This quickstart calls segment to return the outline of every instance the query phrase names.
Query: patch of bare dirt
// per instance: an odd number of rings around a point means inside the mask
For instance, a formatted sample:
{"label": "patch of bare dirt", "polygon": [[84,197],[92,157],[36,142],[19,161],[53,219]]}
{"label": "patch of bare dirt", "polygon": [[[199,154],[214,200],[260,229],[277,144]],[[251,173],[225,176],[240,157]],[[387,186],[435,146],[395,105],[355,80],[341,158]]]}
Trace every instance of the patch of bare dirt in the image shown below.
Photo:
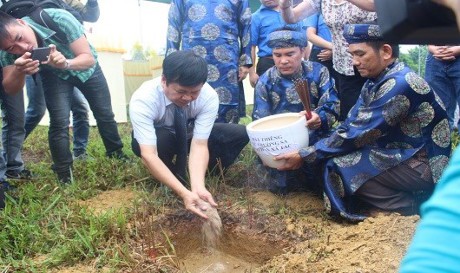
{"label": "patch of bare dirt", "polygon": [[87,200],[79,201],[78,204],[86,207],[93,211],[96,215],[104,213],[110,210],[119,210],[124,208],[128,208],[133,206],[133,201],[136,197],[136,195],[131,189],[124,189],[110,190],[102,192],[96,196]]}
{"label": "patch of bare dirt", "polygon": [[76,266],[72,267],[62,268],[50,271],[49,273],[107,273],[111,272],[109,268],[95,269],[94,267],[90,266],[86,266],[80,265],[81,266]]}
{"label": "patch of bare dirt", "polygon": [[[285,230],[297,235],[303,239],[287,250],[287,252],[274,258],[261,267],[261,272],[335,272],[346,273],[350,272],[386,273],[397,272],[398,267],[412,237],[419,218],[418,216],[404,216],[394,213],[378,214],[358,224],[340,223],[331,220],[323,214],[322,200],[316,196],[306,193],[291,195],[281,199],[266,192],[262,192],[255,195],[256,200],[263,206],[269,209],[280,202],[299,213],[299,215],[285,219]],[[313,236],[305,238],[306,230]]]}
{"label": "patch of bare dirt", "polygon": [[[153,272],[151,268],[162,268],[168,272],[192,272],[196,269],[200,272],[272,272],[384,273],[395,273],[411,239],[419,216],[404,216],[394,213],[381,213],[358,224],[335,221],[325,214],[322,199],[316,195],[308,193],[293,193],[283,197],[264,191],[247,194],[247,202],[241,203],[228,200],[220,202],[219,213],[223,222],[224,234],[217,248],[218,252],[209,253],[203,246],[201,230],[202,221],[181,208],[171,208],[167,215],[144,215],[133,224],[144,237],[135,239],[132,250],[139,264],[129,272]],[[97,196],[80,203],[99,213],[112,209],[132,207],[135,194],[129,188],[104,192]],[[100,272],[88,266],[61,269],[52,273]]]}

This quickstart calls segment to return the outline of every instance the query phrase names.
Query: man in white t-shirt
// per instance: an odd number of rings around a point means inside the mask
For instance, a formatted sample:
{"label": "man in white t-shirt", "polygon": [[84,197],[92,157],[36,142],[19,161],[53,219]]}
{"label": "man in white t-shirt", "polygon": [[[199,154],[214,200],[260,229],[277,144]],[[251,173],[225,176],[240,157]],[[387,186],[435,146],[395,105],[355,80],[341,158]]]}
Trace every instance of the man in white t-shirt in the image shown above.
{"label": "man in white t-shirt", "polygon": [[[206,169],[215,170],[218,161],[224,169],[231,165],[240,152],[249,141],[244,125],[214,122],[217,116],[219,101],[217,93],[206,81],[208,73],[206,61],[191,51],[176,51],[164,58],[162,76],[146,82],[134,93],[130,102],[130,117],[133,128],[132,148],[135,154],[141,157],[152,176],[171,189],[183,199],[186,209],[204,218],[202,201],[206,201],[213,206],[218,206],[205,186]],[[176,131],[175,113],[179,107],[186,114],[187,142],[189,146],[188,175],[190,181],[191,191],[184,186],[186,180],[176,162],[180,154],[181,141],[179,135]]]}

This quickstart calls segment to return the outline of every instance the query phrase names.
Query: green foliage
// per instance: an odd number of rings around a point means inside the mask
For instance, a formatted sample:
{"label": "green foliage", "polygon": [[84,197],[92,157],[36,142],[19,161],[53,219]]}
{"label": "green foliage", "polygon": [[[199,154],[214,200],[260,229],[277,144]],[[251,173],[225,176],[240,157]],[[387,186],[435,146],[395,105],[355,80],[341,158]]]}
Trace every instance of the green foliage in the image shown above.
{"label": "green foliage", "polygon": [[400,53],[399,59],[405,63],[413,70],[419,74],[420,76],[424,77],[425,73],[425,64],[426,58],[428,51],[427,46],[423,45],[424,46],[417,46],[408,50],[408,53]]}
{"label": "green foliage", "polygon": [[147,59],[145,52],[142,45],[138,42],[134,44],[132,49],[131,52],[131,59],[134,61],[146,61]]}

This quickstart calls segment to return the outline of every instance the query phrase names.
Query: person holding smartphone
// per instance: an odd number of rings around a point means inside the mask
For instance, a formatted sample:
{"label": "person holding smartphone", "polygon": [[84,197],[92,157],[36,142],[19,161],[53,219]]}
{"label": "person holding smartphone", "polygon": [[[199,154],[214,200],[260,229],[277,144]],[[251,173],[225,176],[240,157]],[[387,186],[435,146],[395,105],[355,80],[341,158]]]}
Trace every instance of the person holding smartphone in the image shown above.
{"label": "person holding smartphone", "polygon": [[[73,121],[73,157],[77,160],[85,160],[89,158],[86,150],[89,136],[89,106],[87,101],[79,89],[75,87],[72,96],[72,104],[71,108]],[[35,80],[30,76],[26,76],[26,87],[29,100],[26,111],[25,118],[25,140],[39,123],[43,117],[46,111],[46,107],[40,75],[36,75]],[[100,11],[97,0],[88,0],[85,5],[79,0],[62,0],[80,14],[83,21],[88,22],[95,22],[99,19]]]}
{"label": "person holding smartphone", "polygon": [[[24,98],[22,93],[12,96],[5,94],[3,90],[0,90],[0,94],[2,101],[2,118],[3,122],[2,131],[2,141],[4,148],[3,155],[7,163],[6,177],[9,179],[31,179],[32,175],[30,171],[26,169],[21,155],[22,151],[23,142],[38,124],[44,115],[46,110],[46,106],[40,76],[37,74],[34,81],[31,76],[26,76],[26,82],[28,101],[26,112],[24,115]],[[74,145],[73,156],[78,159],[87,159],[86,149],[89,135],[89,119],[88,115],[89,105],[83,95],[78,89],[74,89],[72,103]],[[88,0],[85,5],[78,0],[62,0],[77,11],[81,16],[84,21],[93,22],[98,20],[100,12],[97,0]],[[40,57],[47,57],[46,53]]]}
{"label": "person holding smartphone", "polygon": [[[129,159],[122,150],[123,146],[114,117],[108,85],[97,59],[95,49],[91,46],[86,38],[83,26],[69,12],[59,9],[43,9],[66,35],[68,43],[64,43],[52,35],[50,29],[41,27],[27,16],[21,19],[17,19],[5,13],[0,13],[0,64],[3,68],[3,85],[7,94],[14,95],[20,92],[25,82],[25,76],[39,73],[42,79],[45,99],[50,116],[49,142],[53,163],[53,169],[61,183],[73,183],[72,167],[73,159],[70,151],[69,136],[69,113],[71,109],[72,94],[74,87],[78,87],[88,101],[96,119],[99,131],[106,149],[107,156],[127,161]],[[32,60],[30,50],[40,44],[41,47],[50,46],[51,50],[48,61],[40,63],[36,60]],[[10,37],[16,37],[21,34],[21,39],[10,40]]]}

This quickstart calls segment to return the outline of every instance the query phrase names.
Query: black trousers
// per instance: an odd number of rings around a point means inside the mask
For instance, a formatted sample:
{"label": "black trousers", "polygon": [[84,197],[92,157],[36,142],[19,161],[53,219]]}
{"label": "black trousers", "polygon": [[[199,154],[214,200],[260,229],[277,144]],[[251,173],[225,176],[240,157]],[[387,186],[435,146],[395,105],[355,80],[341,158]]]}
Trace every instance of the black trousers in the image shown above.
{"label": "black trousers", "polygon": [[340,103],[340,112],[339,121],[345,120],[350,110],[355,104],[360,94],[362,87],[367,79],[360,76],[360,74],[354,66],[354,71],[355,75],[351,76],[344,75],[337,72],[335,73],[334,78],[336,82],[336,86],[339,97]]}
{"label": "black trousers", "polygon": [[272,57],[261,57],[263,58],[259,58],[258,61],[256,68],[256,74],[260,76],[261,75],[267,71],[267,70],[275,65],[274,61]]}
{"label": "black trousers", "polygon": [[246,106],[245,93],[244,88],[243,81],[239,81],[238,83],[239,87],[239,108],[238,106],[239,116],[242,117],[246,117]]}
{"label": "black trousers", "polygon": [[[219,123],[215,123],[208,140],[209,157],[208,170],[218,173],[218,161],[224,170],[232,164],[249,141],[245,126],[239,124]],[[156,128],[157,142],[157,149],[159,157],[172,172],[177,175],[178,173],[173,160],[177,152],[177,141],[174,133],[169,130],[162,128]],[[139,157],[141,156],[139,144],[133,136],[132,139],[131,146],[134,153]]]}
{"label": "black trousers", "polygon": [[418,213],[419,207],[422,202],[426,201],[433,191],[434,187],[434,183],[431,179],[427,180],[421,177],[430,169],[429,164],[423,163],[414,168],[404,162],[399,165],[392,168],[371,179],[361,186],[356,192],[356,196],[367,203],[384,210],[398,211],[404,214],[411,214]]}

